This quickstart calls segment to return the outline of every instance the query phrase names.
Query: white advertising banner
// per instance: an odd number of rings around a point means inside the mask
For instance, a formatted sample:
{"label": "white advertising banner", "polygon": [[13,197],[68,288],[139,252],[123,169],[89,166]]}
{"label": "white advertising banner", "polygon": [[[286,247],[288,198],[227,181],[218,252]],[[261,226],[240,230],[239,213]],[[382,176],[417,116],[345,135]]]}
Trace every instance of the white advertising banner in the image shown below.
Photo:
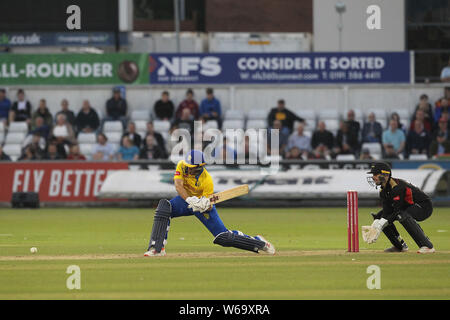
{"label": "white advertising banner", "polygon": [[[264,173],[259,170],[211,170],[210,173],[213,179],[215,192],[217,192],[243,184],[248,184],[250,188],[248,198],[257,199],[335,199],[344,198],[348,190],[357,190],[361,198],[378,198],[378,190],[370,186],[367,181],[368,176],[365,171],[357,170],[291,170],[272,174]],[[171,198],[177,194],[173,185],[173,171],[167,170],[140,170],[136,171],[120,170],[108,176],[103,184],[99,193],[100,198],[150,199]],[[445,170],[434,170],[430,169],[418,170],[401,170],[397,169],[394,176],[410,182],[429,194],[433,195],[437,185]]]}

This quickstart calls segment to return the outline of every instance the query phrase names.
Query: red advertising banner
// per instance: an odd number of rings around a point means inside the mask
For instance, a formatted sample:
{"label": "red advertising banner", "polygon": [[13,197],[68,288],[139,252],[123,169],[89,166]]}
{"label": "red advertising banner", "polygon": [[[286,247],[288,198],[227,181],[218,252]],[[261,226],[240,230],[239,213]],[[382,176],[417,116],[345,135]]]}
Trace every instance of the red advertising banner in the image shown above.
{"label": "red advertising banner", "polygon": [[38,192],[40,201],[45,202],[89,202],[97,200],[97,195],[103,182],[108,174],[116,170],[128,170],[128,163],[100,162],[38,162],[30,163],[0,163],[0,202],[11,202],[12,192]]}

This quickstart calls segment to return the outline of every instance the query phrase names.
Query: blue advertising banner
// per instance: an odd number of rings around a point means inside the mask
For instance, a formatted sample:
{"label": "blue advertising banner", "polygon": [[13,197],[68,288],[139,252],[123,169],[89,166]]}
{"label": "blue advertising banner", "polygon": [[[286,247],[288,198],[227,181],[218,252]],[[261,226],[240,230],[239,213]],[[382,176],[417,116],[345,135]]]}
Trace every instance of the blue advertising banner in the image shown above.
{"label": "blue advertising banner", "polygon": [[151,54],[149,58],[150,74],[150,84],[159,84],[260,84],[283,83],[289,84],[308,83],[410,83],[410,52],[383,52],[377,53],[353,52],[351,53],[302,53],[292,54],[286,53],[272,54],[268,53],[224,54]]}

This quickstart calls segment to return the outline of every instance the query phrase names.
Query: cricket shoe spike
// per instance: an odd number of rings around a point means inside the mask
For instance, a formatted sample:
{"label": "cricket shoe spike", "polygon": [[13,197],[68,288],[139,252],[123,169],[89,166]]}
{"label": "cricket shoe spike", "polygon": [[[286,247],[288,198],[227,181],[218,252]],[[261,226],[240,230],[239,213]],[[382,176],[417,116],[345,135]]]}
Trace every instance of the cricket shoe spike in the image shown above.
{"label": "cricket shoe spike", "polygon": [[144,253],[145,258],[146,257],[161,256],[165,256],[166,254],[165,248],[162,248],[161,252],[157,252],[154,248],[150,248],[150,250]]}
{"label": "cricket shoe spike", "polygon": [[436,249],[435,251],[434,246],[433,248],[429,248],[425,246],[421,247],[417,252],[417,253],[422,254],[435,253]]}
{"label": "cricket shoe spike", "polygon": [[261,235],[257,235],[255,238],[264,242],[265,242],[265,247],[264,245],[263,251],[269,254],[274,255],[276,251],[274,246],[269,242],[262,236]]}
{"label": "cricket shoe spike", "polygon": [[404,252],[408,252],[409,249],[406,243],[403,243],[402,248],[401,250],[394,246],[391,247],[384,250],[384,252],[389,253],[395,253]]}

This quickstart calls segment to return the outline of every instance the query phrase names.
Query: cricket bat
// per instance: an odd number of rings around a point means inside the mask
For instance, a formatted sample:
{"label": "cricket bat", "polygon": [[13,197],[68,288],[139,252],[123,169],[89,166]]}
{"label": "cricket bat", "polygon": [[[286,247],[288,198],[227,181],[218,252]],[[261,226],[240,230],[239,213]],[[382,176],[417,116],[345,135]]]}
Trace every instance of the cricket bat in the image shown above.
{"label": "cricket bat", "polygon": [[210,196],[209,201],[210,199],[211,205],[215,204],[234,198],[247,194],[248,194],[249,190],[248,184],[244,184],[236,187],[225,190],[221,192],[216,193]]}

